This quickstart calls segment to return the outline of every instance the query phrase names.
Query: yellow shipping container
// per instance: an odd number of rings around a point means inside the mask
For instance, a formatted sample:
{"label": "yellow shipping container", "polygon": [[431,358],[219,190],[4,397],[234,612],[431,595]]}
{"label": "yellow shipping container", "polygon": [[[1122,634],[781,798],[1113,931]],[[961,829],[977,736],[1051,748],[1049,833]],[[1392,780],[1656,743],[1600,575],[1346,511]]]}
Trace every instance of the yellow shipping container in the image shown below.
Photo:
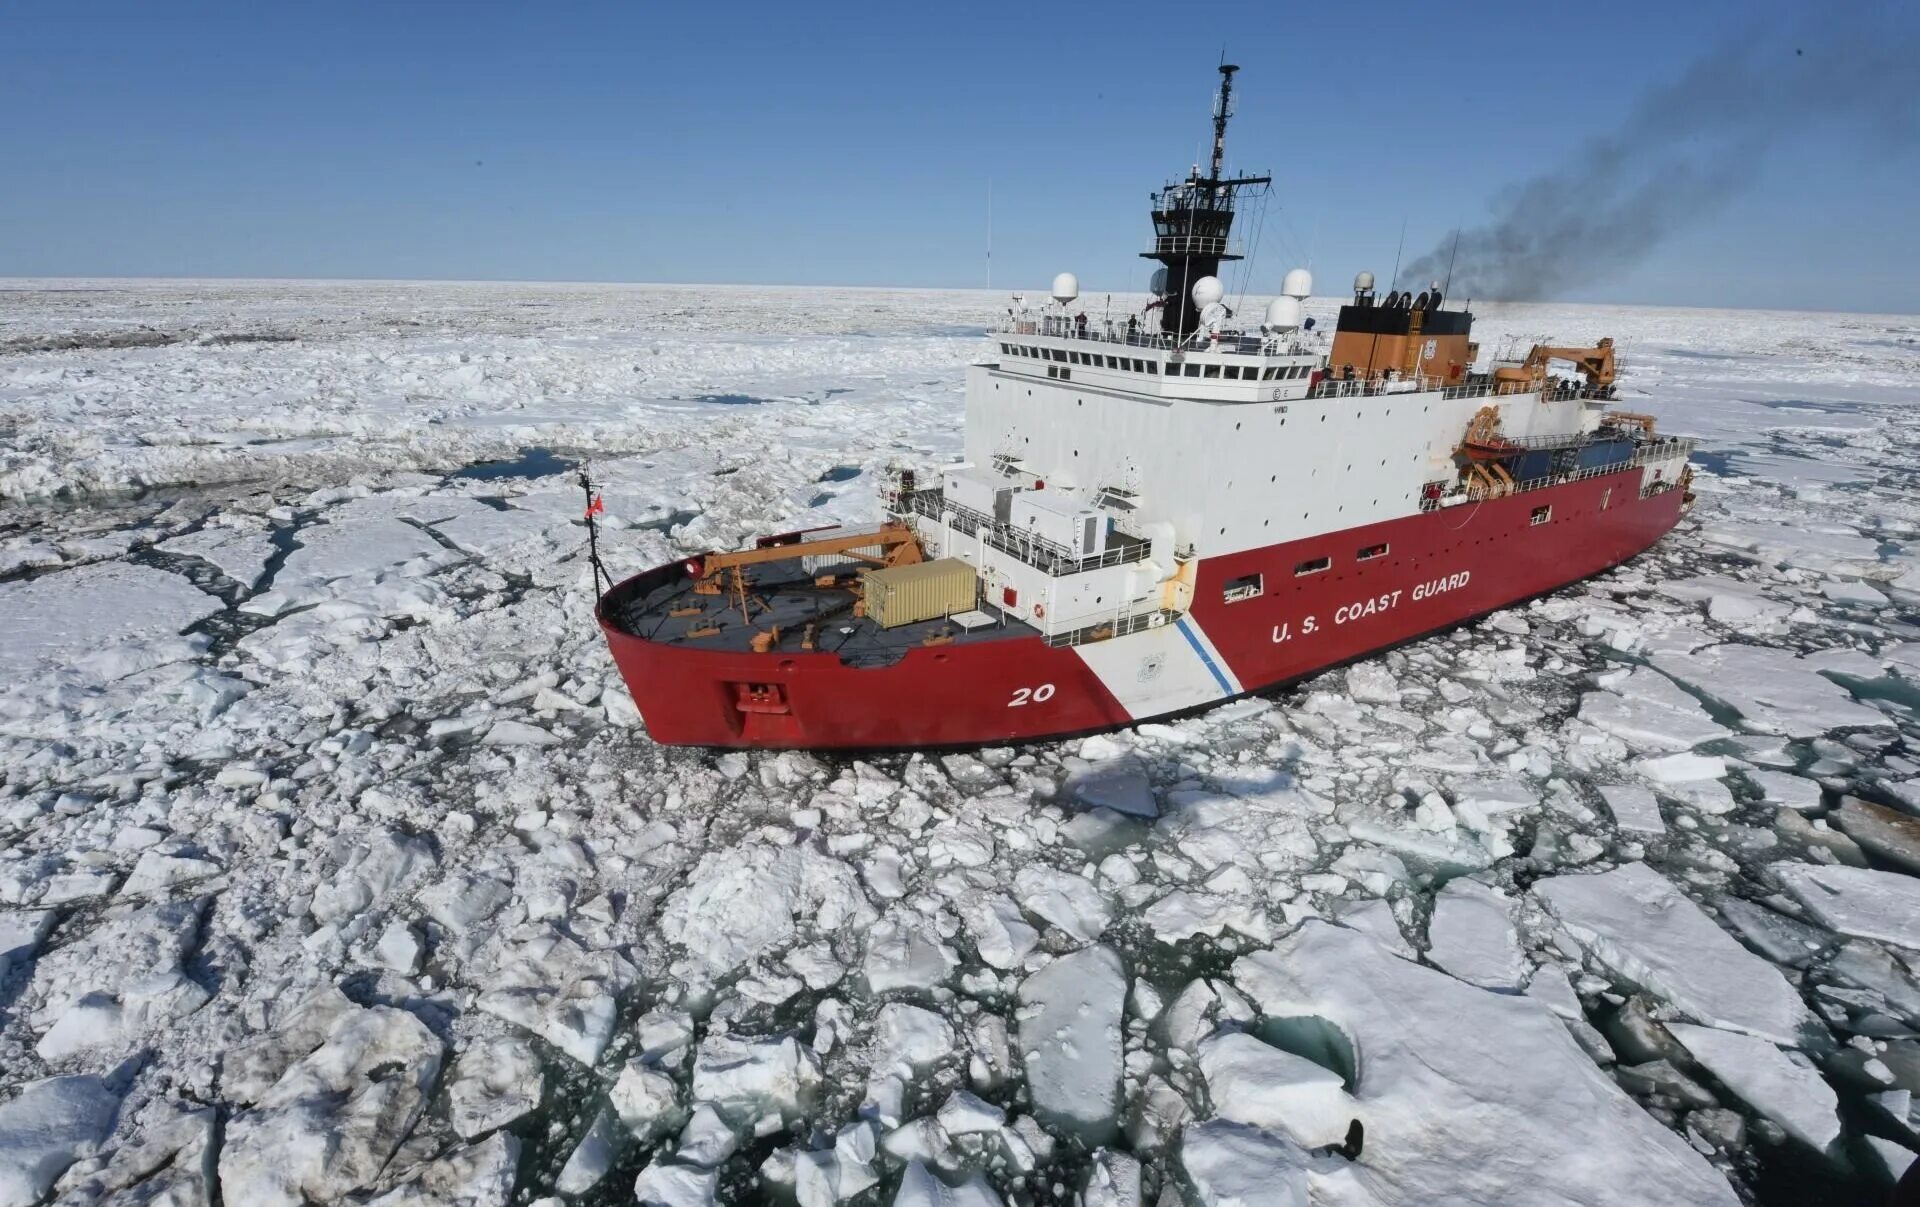
{"label": "yellow shipping container", "polygon": [[913,564],[862,571],[866,615],[886,629],[968,611],[976,606],[977,578],[973,566],[959,559],[945,558]]}

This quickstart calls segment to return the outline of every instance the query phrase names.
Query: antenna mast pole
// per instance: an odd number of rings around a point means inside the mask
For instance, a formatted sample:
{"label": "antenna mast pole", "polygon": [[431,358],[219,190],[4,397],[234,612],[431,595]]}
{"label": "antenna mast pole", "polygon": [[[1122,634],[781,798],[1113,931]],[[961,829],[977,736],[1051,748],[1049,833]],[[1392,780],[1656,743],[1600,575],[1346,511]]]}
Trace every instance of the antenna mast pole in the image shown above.
{"label": "antenna mast pole", "polygon": [[1228,120],[1231,115],[1230,103],[1233,74],[1239,70],[1237,66],[1222,63],[1218,69],[1222,78],[1214,115],[1214,135],[1210,179],[1216,181],[1222,180],[1224,157],[1224,136]]}

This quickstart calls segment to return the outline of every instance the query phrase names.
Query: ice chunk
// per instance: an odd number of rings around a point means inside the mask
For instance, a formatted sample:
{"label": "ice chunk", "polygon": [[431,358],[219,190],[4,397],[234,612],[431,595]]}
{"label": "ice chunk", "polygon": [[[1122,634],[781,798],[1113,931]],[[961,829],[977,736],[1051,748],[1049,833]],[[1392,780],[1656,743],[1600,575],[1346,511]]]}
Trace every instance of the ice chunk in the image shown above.
{"label": "ice chunk", "polygon": [[4,982],[14,965],[23,964],[31,959],[57,920],[58,914],[51,910],[0,910],[0,982]]}
{"label": "ice chunk", "polygon": [[1843,727],[1887,728],[1893,723],[1884,713],[1854,701],[1846,689],[1820,673],[1819,663],[1803,659],[1791,651],[1746,644],[1723,644],[1689,654],[1660,654],[1652,660],[1658,670],[1739,712],[1749,725],[1761,731],[1796,737],[1813,737]]}
{"label": "ice chunk", "polygon": [[112,1131],[121,1100],[98,1076],[82,1075],[34,1081],[25,1085],[17,1096],[0,1106],[0,1207],[30,1207],[44,1197],[60,1175],[77,1160],[92,1155]]}
{"label": "ice chunk", "polygon": [[[1233,976],[1269,1019],[1318,1018],[1351,1045],[1354,1095],[1367,1127],[1362,1157],[1343,1171],[1356,1184],[1334,1202],[1401,1201],[1508,1204],[1631,1202],[1734,1205],[1738,1200],[1724,1178],[1681,1140],[1636,1105],[1580,1051],[1555,1015],[1523,997],[1488,993],[1390,954],[1361,934],[1311,919],[1270,949],[1236,959]],[[1284,1184],[1288,1162],[1274,1154],[1274,1185]],[[1239,1171],[1251,1162],[1221,1159],[1218,1168]],[[1285,1201],[1272,1194],[1249,1202]]]}
{"label": "ice chunk", "polygon": [[714,1204],[719,1180],[718,1171],[688,1165],[667,1163],[664,1159],[657,1158],[636,1177],[634,1192],[637,1207],[710,1207]]}
{"label": "ice chunk", "polygon": [[1404,935],[1388,901],[1376,899],[1351,903],[1337,913],[1339,923],[1369,936],[1392,953],[1410,959],[1417,955]]}
{"label": "ice chunk", "polygon": [[1354,1120],[1363,1114],[1345,1090],[1341,1075],[1303,1058],[1265,1043],[1249,1033],[1224,1031],[1200,1044],[1198,1060],[1217,1117],[1285,1134],[1301,1146],[1311,1148],[1343,1142]]}
{"label": "ice chunk", "polygon": [[1636,786],[1611,784],[1600,786],[1598,790],[1620,829],[1640,833],[1665,834],[1665,826],[1656,798],[1650,790]]}
{"label": "ice chunk", "polygon": [[956,1090],[937,1111],[936,1118],[942,1130],[949,1136],[998,1131],[1004,1121],[1004,1112],[999,1108],[964,1090]]}
{"label": "ice chunk", "polygon": [[1770,865],[1787,889],[1820,924],[1846,935],[1879,940],[1906,948],[1920,948],[1920,879],[1897,873],[1852,867],[1782,862]]}
{"label": "ice chunk", "polygon": [[875,1019],[873,1065],[878,1072],[900,1065],[909,1072],[933,1064],[952,1052],[955,1042],[954,1030],[940,1015],[921,1007],[901,1002],[888,1002],[881,1007]]}
{"label": "ice chunk", "polygon": [[1225,1120],[1214,1120],[1186,1128],[1180,1147],[1181,1166],[1194,1189],[1199,1207],[1309,1207],[1308,1154],[1286,1138],[1254,1127]]}
{"label": "ice chunk", "polygon": [[945,982],[959,964],[958,956],[954,949],[938,941],[938,935],[913,915],[888,915],[869,931],[863,973],[871,990],[878,994],[900,989],[931,989]]}
{"label": "ice chunk", "polygon": [[1080,875],[1030,863],[1015,874],[1014,890],[1024,910],[1046,920],[1078,940],[1091,942],[1104,931],[1111,918],[1111,909],[1097,887]]}
{"label": "ice chunk", "polygon": [[861,933],[878,920],[851,867],[808,846],[776,847],[760,843],[749,843],[703,855],[686,886],[674,894],[660,920],[661,932],[686,950],[689,959],[712,974],[728,972],[774,948],[793,942],[803,931]]}
{"label": "ice chunk", "polygon": [[1027,1080],[1035,1115],[1053,1127],[1078,1134],[1093,1144],[1112,1134],[1117,1116],[1123,1056],[1121,1022],[1127,982],[1120,956],[1109,947],[1093,946],[1063,957],[1026,979],[1020,986],[1019,1044],[1024,1053]]}
{"label": "ice chunk", "polygon": [[1920,818],[1853,797],[1846,797],[1828,819],[1865,850],[1910,872],[1920,873]]}
{"label": "ice chunk", "polygon": [[609,1104],[627,1130],[639,1139],[648,1140],[673,1125],[678,1108],[677,1089],[672,1078],[657,1068],[649,1067],[641,1058],[626,1062],[609,1094]]}
{"label": "ice chunk", "polygon": [[612,1167],[623,1139],[620,1126],[611,1110],[601,1109],[595,1116],[587,1131],[571,1152],[555,1181],[554,1188],[564,1195],[580,1195],[598,1185]]}
{"label": "ice chunk", "polygon": [[1816,1069],[1785,1054],[1767,1040],[1699,1026],[1672,1023],[1668,1030],[1706,1070],[1755,1110],[1780,1124],[1788,1133],[1821,1152],[1827,1151],[1841,1133],[1835,1092]]}
{"label": "ice chunk", "polygon": [[222,610],[222,603],[177,574],[152,567],[122,562],[105,562],[57,572],[29,580],[0,583],[0,654],[0,683],[18,683],[44,661],[62,662],[129,641],[169,637]]}
{"label": "ice chunk", "polygon": [[419,1118],[442,1059],[442,1043],[425,1025],[408,1013],[383,1005],[347,1012],[337,1020],[321,1046],[291,1066],[252,1108],[238,1113],[228,1122],[218,1170],[226,1199],[269,1207],[297,1207],[313,1199],[332,1200],[371,1185]]}
{"label": "ice chunk", "polygon": [[957,1185],[948,1185],[917,1159],[909,1164],[902,1178],[901,1184],[892,1201],[892,1207],[1002,1207],[1002,1200],[992,1189],[983,1176],[976,1173]]}
{"label": "ice chunk", "polygon": [[41,1034],[36,1049],[44,1059],[56,1060],[95,1048],[123,1049],[150,1030],[195,1012],[211,998],[207,990],[187,976],[182,963],[198,941],[202,903],[181,901],[141,906],[117,906],[105,912],[85,936],[47,953],[36,962],[32,987],[38,998],[28,1015],[29,1024]]}
{"label": "ice chunk", "polygon": [[1018,906],[1003,894],[970,896],[958,903],[958,910],[983,960],[992,967],[1004,970],[1018,967],[1039,940],[1038,932],[1025,922]]}
{"label": "ice chunk", "polygon": [[426,839],[379,827],[358,841],[343,836],[333,844],[332,856],[338,867],[331,881],[314,890],[310,912],[320,923],[339,923],[356,916],[389,891],[422,870],[436,866],[437,860]]}
{"label": "ice chunk", "polygon": [[636,974],[631,964],[613,951],[590,951],[558,932],[533,937],[507,949],[502,963],[488,977],[489,988],[474,1003],[480,1010],[533,1031],[582,1064],[593,1066],[611,1041],[617,1008],[616,995],[632,984]]}
{"label": "ice chunk", "polygon": [[1137,758],[1123,757],[1078,770],[1067,778],[1064,790],[1068,797],[1088,809],[1105,808],[1124,815],[1148,818],[1157,817],[1158,810],[1152,787],[1144,767]]}
{"label": "ice chunk", "polygon": [[[1511,916],[1512,902],[1504,893],[1470,880],[1450,880],[1435,897],[1428,933],[1428,959],[1458,979],[1486,988],[1509,992],[1517,991],[1525,984],[1528,967],[1522,955]],[[1309,1146],[1334,1140],[1307,1142]]]}
{"label": "ice chunk", "polygon": [[[91,1161],[86,1173],[74,1168],[59,1183],[58,1207],[92,1207],[96,1204],[145,1204],[154,1207],[204,1207],[213,1201],[216,1110],[210,1107],[191,1107],[184,1103],[155,1101],[132,1122],[132,1135],[107,1155],[105,1162]],[[137,1193],[126,1193],[137,1185]]]}
{"label": "ice chunk", "polygon": [[1383,663],[1374,660],[1351,665],[1344,671],[1348,694],[1355,702],[1393,705],[1401,702],[1402,694],[1394,676]]}
{"label": "ice chunk", "polygon": [[1582,720],[1628,744],[1633,750],[1682,752],[1709,741],[1730,736],[1729,731],[1711,719],[1698,701],[1657,671],[1637,666],[1625,679],[1613,684],[1611,691],[1589,693],[1582,697],[1579,714]]}
{"label": "ice chunk", "polygon": [[1082,1192],[1081,1207],[1145,1207],[1141,1183],[1142,1169],[1140,1161],[1131,1155],[1109,1149],[1099,1149],[1093,1155]]}
{"label": "ice chunk", "polygon": [[1596,875],[1567,874],[1536,880],[1531,892],[1557,917],[1566,931],[1590,956],[1630,984],[1647,990],[1695,1020],[1794,1046],[1814,1020],[1795,991],[1773,966],[1744,949],[1670,882],[1644,863],[1633,863]]}
{"label": "ice chunk", "polygon": [[692,1085],[693,1098],[721,1109],[752,1115],[773,1109],[788,1117],[796,1116],[821,1082],[820,1057],[791,1036],[754,1039],[709,1034],[701,1043],[694,1065]]}
{"label": "ice chunk", "polygon": [[500,1131],[481,1142],[460,1147],[432,1161],[402,1185],[370,1201],[367,1207],[506,1207],[516,1180],[521,1144],[518,1137]]}
{"label": "ice chunk", "polygon": [[454,1131],[467,1140],[507,1125],[539,1106],[544,1086],[542,1071],[531,1043],[509,1035],[478,1041],[456,1060],[448,1093],[448,1115]]}

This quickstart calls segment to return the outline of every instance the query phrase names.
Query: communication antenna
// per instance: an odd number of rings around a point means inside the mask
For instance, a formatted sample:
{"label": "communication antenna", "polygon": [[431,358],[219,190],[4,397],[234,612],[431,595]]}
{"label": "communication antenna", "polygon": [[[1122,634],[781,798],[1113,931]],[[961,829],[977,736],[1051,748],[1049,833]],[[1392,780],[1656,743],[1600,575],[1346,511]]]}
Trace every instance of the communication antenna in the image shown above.
{"label": "communication antenna", "polygon": [[987,182],[986,215],[986,286],[988,290],[992,290],[992,181],[990,176]]}
{"label": "communication antenna", "polygon": [[1460,228],[1456,227],[1452,249],[1450,253],[1449,264],[1442,291],[1443,295],[1450,293],[1450,287],[1451,277],[1457,255],[1461,232]]}
{"label": "communication antenna", "polygon": [[1404,241],[1407,225],[1407,220],[1404,216],[1396,253],[1395,265],[1393,273],[1390,279],[1393,283],[1393,288],[1398,289],[1399,272],[1402,255],[1404,249]]}

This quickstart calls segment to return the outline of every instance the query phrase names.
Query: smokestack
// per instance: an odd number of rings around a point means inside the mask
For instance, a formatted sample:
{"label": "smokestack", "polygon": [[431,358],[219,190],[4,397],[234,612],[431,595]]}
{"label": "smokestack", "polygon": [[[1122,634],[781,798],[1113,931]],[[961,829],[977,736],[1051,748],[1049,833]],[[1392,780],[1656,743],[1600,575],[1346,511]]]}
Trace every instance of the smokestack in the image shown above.
{"label": "smokestack", "polygon": [[[1617,131],[1592,139],[1567,160],[1496,197],[1488,223],[1447,234],[1431,252],[1412,261],[1397,278],[1398,288],[1411,288],[1442,276],[1457,252],[1450,295],[1502,300],[1540,300],[1618,273],[1645,259],[1670,233],[1709,216],[1751,184],[1768,149],[1783,137],[1823,123],[1844,124],[1877,149],[1910,153],[1920,142],[1920,120],[1912,93],[1913,64],[1920,59],[1920,37],[1860,22],[1853,30],[1827,28],[1816,38],[1778,46],[1750,42],[1729,46],[1695,63],[1679,80],[1642,96]],[[1844,164],[1827,161],[1818,170],[1845,171]]]}

